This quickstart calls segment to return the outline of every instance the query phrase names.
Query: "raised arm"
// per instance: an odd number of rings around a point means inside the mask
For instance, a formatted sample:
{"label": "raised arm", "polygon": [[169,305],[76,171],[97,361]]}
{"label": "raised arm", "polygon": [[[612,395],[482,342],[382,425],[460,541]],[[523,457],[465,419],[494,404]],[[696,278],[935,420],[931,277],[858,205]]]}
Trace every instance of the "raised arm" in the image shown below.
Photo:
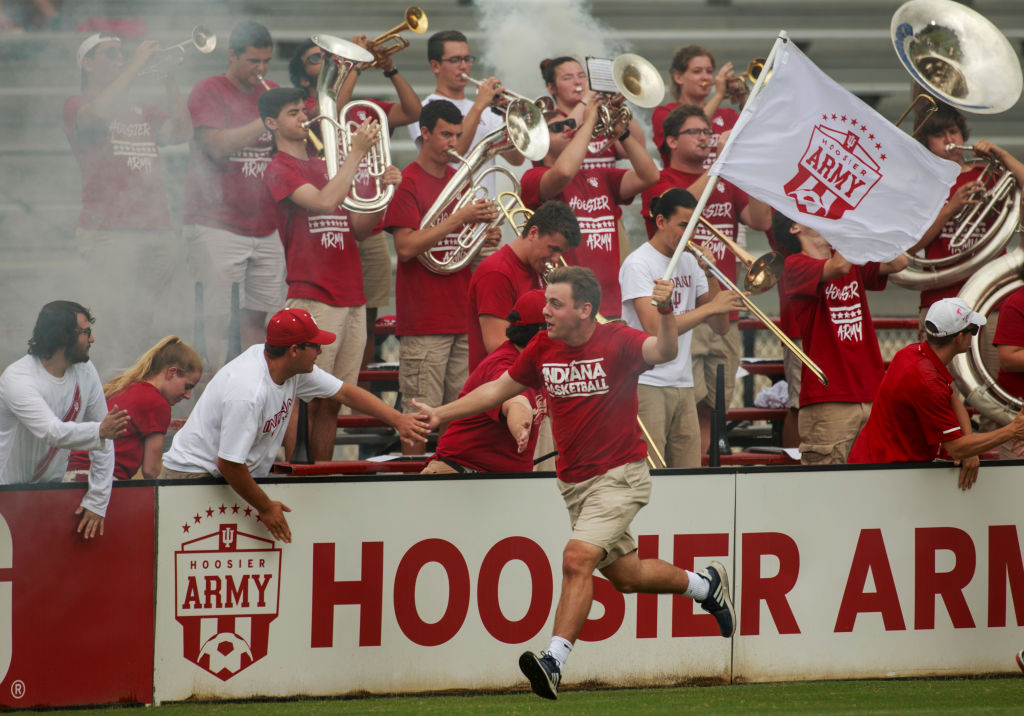
{"label": "raised arm", "polygon": [[642,353],[644,361],[650,365],[656,365],[673,360],[678,352],[678,333],[671,303],[672,283],[663,279],[657,279],[652,293],[652,299],[658,303],[657,311],[659,315],[657,334],[646,339],[642,345]]}

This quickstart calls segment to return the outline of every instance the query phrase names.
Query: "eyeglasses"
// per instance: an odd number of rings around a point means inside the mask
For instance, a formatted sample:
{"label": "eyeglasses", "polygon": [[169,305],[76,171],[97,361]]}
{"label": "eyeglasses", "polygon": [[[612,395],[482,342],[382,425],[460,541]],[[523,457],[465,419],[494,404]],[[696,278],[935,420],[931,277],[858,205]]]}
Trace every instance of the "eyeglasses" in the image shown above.
{"label": "eyeglasses", "polygon": [[446,58],[442,58],[439,62],[444,62],[453,65],[462,64],[460,63],[472,64],[476,61],[476,57],[472,55],[466,55],[464,56],[454,56]]}
{"label": "eyeglasses", "polygon": [[682,135],[711,137],[714,133],[712,129],[706,128],[702,129],[698,128],[690,128],[692,129],[680,130],[676,136]]}
{"label": "eyeglasses", "polygon": [[84,335],[88,337],[92,337],[92,327],[86,328],[76,328],[76,334]]}
{"label": "eyeglasses", "polygon": [[321,64],[323,61],[323,53],[312,53],[306,57],[303,61],[306,64],[312,65],[313,64]]}
{"label": "eyeglasses", "polygon": [[297,344],[296,348],[300,350],[310,348],[312,348],[316,350],[320,350],[321,346],[320,344],[306,342],[306,343]]}
{"label": "eyeglasses", "polygon": [[973,336],[979,335],[980,327],[976,324],[971,323],[967,328],[965,328],[963,332],[969,332]]}
{"label": "eyeglasses", "polygon": [[553,133],[561,133],[566,130],[574,130],[577,126],[576,120],[572,118],[567,118],[567,119],[550,123],[548,126],[549,131]]}

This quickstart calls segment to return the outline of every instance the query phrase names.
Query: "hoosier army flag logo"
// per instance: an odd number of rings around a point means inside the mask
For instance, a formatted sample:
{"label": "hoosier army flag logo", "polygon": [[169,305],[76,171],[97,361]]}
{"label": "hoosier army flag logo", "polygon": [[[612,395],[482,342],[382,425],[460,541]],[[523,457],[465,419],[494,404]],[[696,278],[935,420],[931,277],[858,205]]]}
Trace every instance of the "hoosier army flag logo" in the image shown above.
{"label": "hoosier army flag logo", "polygon": [[225,682],[268,654],[270,624],[277,618],[281,570],[281,550],[273,546],[275,542],[242,531],[249,519],[258,519],[252,508],[222,505],[216,507],[210,506],[189,518],[181,528],[186,535],[206,528],[211,531],[183,542],[175,555],[175,613],[183,634],[183,657]]}

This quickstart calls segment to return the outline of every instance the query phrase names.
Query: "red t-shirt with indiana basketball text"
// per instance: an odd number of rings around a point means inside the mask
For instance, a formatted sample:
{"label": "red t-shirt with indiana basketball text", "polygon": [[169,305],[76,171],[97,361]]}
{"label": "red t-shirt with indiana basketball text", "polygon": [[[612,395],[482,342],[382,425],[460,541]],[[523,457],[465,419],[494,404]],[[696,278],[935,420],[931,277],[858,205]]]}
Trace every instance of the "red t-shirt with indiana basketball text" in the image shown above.
{"label": "red t-shirt with indiana basketball text", "polygon": [[[266,129],[256,140],[222,160],[215,160],[205,153],[195,137],[190,142],[189,170],[185,188],[184,223],[208,226],[247,236],[266,236],[275,230],[274,207],[265,189],[264,174],[271,157],[272,137]],[[203,79],[195,85],[187,101],[196,133],[205,128],[219,130],[237,128],[259,118],[258,99],[265,89],[260,85],[248,93],[240,91],[224,74]],[[267,81],[272,88],[278,87],[275,83]]]}
{"label": "red t-shirt with indiana basketball text", "polygon": [[800,406],[826,402],[873,402],[884,372],[883,363],[865,292],[869,290],[884,290],[887,278],[879,274],[879,263],[871,262],[863,266],[852,266],[849,273],[822,283],[821,279],[826,259],[816,259],[801,253],[787,257],[784,270],[787,276],[787,289],[792,299],[792,305],[802,325],[803,350],[826,374],[830,384],[824,387],[807,367],[803,367]]}
{"label": "red t-shirt with indiana basketball text", "polygon": [[339,207],[329,214],[313,213],[292,201],[288,196],[307,183],[320,191],[328,183],[326,165],[322,159],[313,158],[303,161],[281,151],[275,153],[266,170],[266,187],[274,203],[277,227],[284,247],[287,273],[288,298],[303,298],[334,306],[357,306],[365,304],[360,257],[355,237],[351,230],[348,211]]}
{"label": "red t-shirt with indiana basketball text", "polygon": [[[479,414],[453,421],[439,440],[436,451],[437,455],[478,471],[497,473],[520,472],[532,472],[534,451],[538,434],[537,430],[543,413],[538,407],[538,392],[532,389],[523,392],[534,410],[534,419],[528,444],[522,453],[517,452],[517,444],[508,428],[500,406]],[[478,386],[498,378],[507,371],[519,355],[518,349],[509,341],[505,341],[482,361],[470,375],[459,397],[470,392]]]}
{"label": "red t-shirt with indiana basketball text", "polygon": [[[622,214],[620,206],[632,203],[632,197],[624,197],[621,193],[622,181],[627,169],[581,169],[563,191],[554,198],[566,203],[577,217],[582,237],[580,246],[565,253],[565,259],[568,264],[589,267],[595,274],[602,290],[600,313],[605,317],[618,317],[621,313],[621,295],[618,280],[620,264],[620,243],[618,221]],[[535,167],[525,172],[521,181],[522,199],[527,208],[536,209],[543,203],[540,197],[540,182],[549,167]]]}
{"label": "red t-shirt with indiana basketball text", "polygon": [[646,446],[636,419],[638,410],[637,387],[639,375],[650,367],[642,358],[642,345],[648,334],[618,323],[596,325],[593,335],[582,346],[569,346],[564,341],[550,339],[546,331],[535,336],[509,370],[510,377],[521,384],[546,391],[554,438],[559,450],[556,467],[559,480],[571,483],[582,482],[614,468],[646,457]]}
{"label": "red t-shirt with indiana basketball text", "polygon": [[[429,270],[416,258],[398,262],[396,274],[396,335],[437,335],[465,333],[469,314],[466,298],[472,273],[470,265],[452,274],[440,275]],[[422,220],[456,171],[446,165],[444,177],[436,177],[426,172],[417,161],[402,170],[402,179],[388,208],[381,226],[392,233],[399,228],[418,230]],[[457,244],[460,226],[428,250],[439,262],[443,262]],[[438,215],[438,222],[450,215],[455,200],[452,204]]]}

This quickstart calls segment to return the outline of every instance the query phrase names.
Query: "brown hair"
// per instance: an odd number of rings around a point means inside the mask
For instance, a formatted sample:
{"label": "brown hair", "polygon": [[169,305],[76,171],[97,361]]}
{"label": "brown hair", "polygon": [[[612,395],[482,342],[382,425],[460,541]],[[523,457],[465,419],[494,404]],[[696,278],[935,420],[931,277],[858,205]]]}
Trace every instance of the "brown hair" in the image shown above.
{"label": "brown hair", "polygon": [[558,67],[568,62],[579,62],[576,58],[569,56],[561,56],[554,58],[549,58],[542,60],[539,65],[542,77],[546,85],[551,85],[555,84],[555,74]]}
{"label": "brown hair", "polygon": [[[689,45],[678,48],[673,56],[670,68],[670,79],[672,71],[685,72],[691,60],[697,57],[707,56],[711,62],[713,69],[716,65],[715,58],[709,49],[701,45]],[[673,81],[671,84],[671,91],[677,100],[680,96],[681,90],[678,84]]]}
{"label": "brown hair", "polygon": [[601,303],[601,289],[595,275],[591,269],[580,266],[561,266],[546,274],[545,281],[548,285],[559,283],[566,283],[570,284],[574,306],[578,308],[585,303],[591,303],[590,319],[595,320]]}

